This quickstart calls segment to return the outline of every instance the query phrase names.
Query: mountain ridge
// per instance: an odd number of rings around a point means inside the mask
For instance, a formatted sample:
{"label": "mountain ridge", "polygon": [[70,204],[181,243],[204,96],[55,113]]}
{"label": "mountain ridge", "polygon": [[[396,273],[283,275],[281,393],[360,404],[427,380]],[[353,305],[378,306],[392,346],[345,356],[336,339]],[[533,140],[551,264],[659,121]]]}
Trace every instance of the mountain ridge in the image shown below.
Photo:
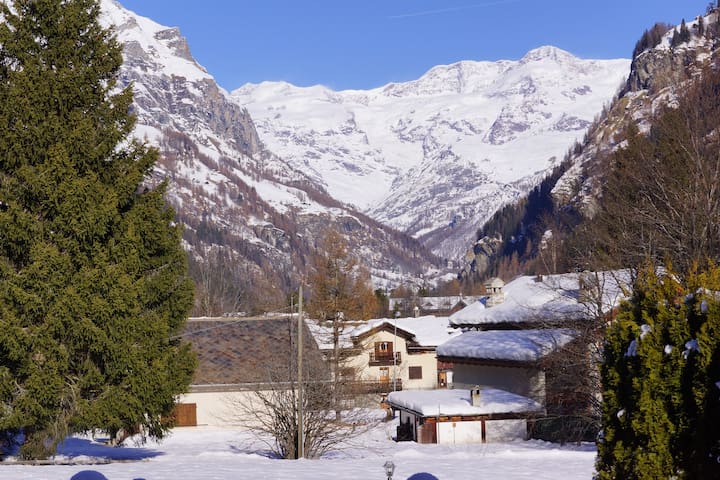
{"label": "mountain ridge", "polygon": [[[374,89],[334,91],[325,86],[296,87],[284,81],[244,85],[230,94],[250,112],[263,143],[295,167],[302,169],[337,199],[355,205],[375,219],[418,238],[440,256],[454,260],[461,258],[472,243],[474,233],[497,209],[527,192],[554,166],[626,80],[630,60],[581,60],[556,47],[544,46],[530,51],[521,60],[490,62],[464,61],[433,67],[417,80],[388,84]],[[573,83],[563,79],[569,71],[577,78]]]}

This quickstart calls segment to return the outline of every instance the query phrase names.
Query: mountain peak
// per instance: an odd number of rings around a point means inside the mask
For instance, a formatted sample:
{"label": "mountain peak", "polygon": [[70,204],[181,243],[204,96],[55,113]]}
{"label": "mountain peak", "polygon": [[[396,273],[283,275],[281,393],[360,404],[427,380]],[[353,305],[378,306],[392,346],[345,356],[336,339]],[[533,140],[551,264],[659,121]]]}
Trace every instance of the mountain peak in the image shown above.
{"label": "mountain peak", "polygon": [[577,60],[577,57],[566,51],[553,46],[546,45],[531,50],[519,61],[522,63],[526,63],[540,61],[546,59],[562,62],[570,60]]}

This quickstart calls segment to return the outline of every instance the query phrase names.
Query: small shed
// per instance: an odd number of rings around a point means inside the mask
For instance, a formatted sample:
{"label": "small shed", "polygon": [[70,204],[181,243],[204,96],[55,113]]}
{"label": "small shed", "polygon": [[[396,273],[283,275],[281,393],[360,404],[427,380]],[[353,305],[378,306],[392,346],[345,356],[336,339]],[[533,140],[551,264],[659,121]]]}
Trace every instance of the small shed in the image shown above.
{"label": "small shed", "polygon": [[387,402],[393,410],[400,412],[400,422],[397,433],[397,440],[411,440],[420,443],[455,444],[481,443],[522,439],[527,439],[529,420],[545,414],[544,408],[537,402],[529,398],[499,389],[484,387],[477,387],[470,390],[444,390],[392,392],[388,395]]}

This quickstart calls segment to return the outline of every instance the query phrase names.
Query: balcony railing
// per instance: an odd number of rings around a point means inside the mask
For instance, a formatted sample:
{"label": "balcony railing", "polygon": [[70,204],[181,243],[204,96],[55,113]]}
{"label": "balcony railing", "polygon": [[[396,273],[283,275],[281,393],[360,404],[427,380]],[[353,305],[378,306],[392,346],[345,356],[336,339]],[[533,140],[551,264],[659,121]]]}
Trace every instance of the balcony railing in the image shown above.
{"label": "balcony railing", "polygon": [[385,353],[371,352],[369,355],[369,366],[388,366],[397,365],[401,363],[401,352],[394,352],[394,356],[392,352]]}
{"label": "balcony railing", "polygon": [[359,381],[352,384],[353,391],[358,394],[381,393],[388,393],[394,391],[402,391],[402,380],[398,377],[393,384],[393,379],[372,381]]}

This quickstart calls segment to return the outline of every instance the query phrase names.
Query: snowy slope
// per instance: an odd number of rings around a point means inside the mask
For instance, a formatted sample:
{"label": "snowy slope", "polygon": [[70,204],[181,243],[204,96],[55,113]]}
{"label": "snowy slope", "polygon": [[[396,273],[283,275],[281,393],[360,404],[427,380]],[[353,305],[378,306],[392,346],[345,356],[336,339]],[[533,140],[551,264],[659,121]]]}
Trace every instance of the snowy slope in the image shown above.
{"label": "snowy slope", "polygon": [[630,60],[582,60],[552,46],[534,49],[519,61],[479,62],[464,61],[451,65],[434,67],[418,80],[365,91],[334,91],[321,86],[302,88],[278,81],[246,85],[231,93],[234,99],[251,113],[262,141],[268,148],[325,186],[335,198],[358,206],[376,219],[424,240],[435,252],[449,258],[459,258],[472,243],[476,229],[501,206],[527,191],[561,158],[627,78]]}

